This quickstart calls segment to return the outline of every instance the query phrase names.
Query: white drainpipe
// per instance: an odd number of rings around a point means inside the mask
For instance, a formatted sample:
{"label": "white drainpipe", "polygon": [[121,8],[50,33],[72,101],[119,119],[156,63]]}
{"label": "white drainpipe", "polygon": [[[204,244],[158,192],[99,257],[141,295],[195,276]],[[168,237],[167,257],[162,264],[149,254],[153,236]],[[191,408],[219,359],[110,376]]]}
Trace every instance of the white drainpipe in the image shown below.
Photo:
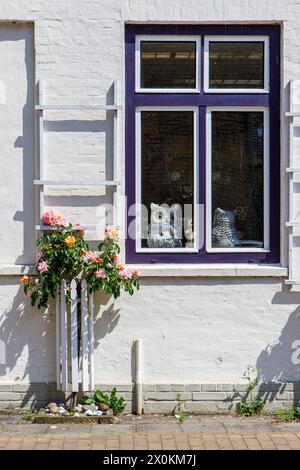
{"label": "white drainpipe", "polygon": [[141,415],[143,410],[143,357],[142,340],[138,338],[135,342],[135,412],[137,415]]}

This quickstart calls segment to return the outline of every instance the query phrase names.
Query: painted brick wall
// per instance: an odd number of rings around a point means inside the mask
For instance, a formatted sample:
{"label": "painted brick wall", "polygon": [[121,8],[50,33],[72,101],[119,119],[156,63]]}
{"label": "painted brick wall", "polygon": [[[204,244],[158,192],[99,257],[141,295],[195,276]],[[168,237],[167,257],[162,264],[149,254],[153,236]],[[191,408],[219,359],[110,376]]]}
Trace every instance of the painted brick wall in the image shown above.
{"label": "painted brick wall", "polygon": [[[268,381],[299,381],[299,366],[291,362],[293,340],[300,339],[299,314],[299,293],[290,293],[280,280],[256,278],[180,279],[154,277],[143,280],[140,293],[132,298],[123,298],[114,305],[107,298],[98,299],[99,315],[96,326],[96,381],[111,383],[131,383],[133,374],[132,341],[138,336],[145,342],[145,383],[238,383],[247,364],[257,365],[262,371],[262,379]],[[199,2],[195,0],[114,0],[110,1],[70,0],[18,0],[11,2],[0,0],[0,21],[16,21],[34,22],[35,79],[45,79],[45,101],[49,103],[97,103],[101,100],[111,103],[111,84],[118,79],[120,87],[120,102],[124,103],[124,21],[159,22],[207,21],[212,22],[250,22],[283,21],[282,112],[288,109],[288,79],[300,79],[300,1],[294,0],[212,0]],[[54,330],[53,313],[47,316],[30,308],[19,289],[17,277],[2,276],[0,280],[0,380],[9,383],[54,381]],[[58,115],[51,114],[46,119],[46,155],[52,161],[47,168],[51,177],[71,177],[80,172],[82,178],[91,179],[97,172],[109,179],[111,172],[112,140],[112,122],[102,114],[95,115],[62,113]],[[100,199],[87,198],[91,193],[76,193],[76,206],[69,210],[70,191],[59,197],[52,195],[48,200],[50,206],[58,208],[75,221],[88,222],[94,218],[98,202],[111,200],[110,192],[99,193]],[[15,249],[11,260],[0,259],[0,265],[19,261],[21,232],[11,231]],[[282,169],[287,165],[288,127],[282,118]],[[282,171],[282,221],[287,218],[287,178]],[[121,170],[124,166],[124,122],[121,123],[119,149]],[[285,232],[282,228],[282,263],[286,264],[287,246]],[[0,132],[0,147],[5,146],[6,136]],[[12,159],[11,168],[13,172],[17,169],[16,160]]]}

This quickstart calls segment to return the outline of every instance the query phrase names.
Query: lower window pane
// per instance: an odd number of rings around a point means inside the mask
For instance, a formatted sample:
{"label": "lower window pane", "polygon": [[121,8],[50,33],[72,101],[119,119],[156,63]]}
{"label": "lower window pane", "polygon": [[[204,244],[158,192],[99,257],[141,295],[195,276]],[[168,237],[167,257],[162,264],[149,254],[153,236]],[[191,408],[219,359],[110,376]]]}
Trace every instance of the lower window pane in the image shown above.
{"label": "lower window pane", "polygon": [[194,111],[141,111],[141,202],[143,206],[142,223],[142,233],[141,248],[155,249],[194,248],[193,226],[194,174]]}
{"label": "lower window pane", "polygon": [[212,248],[262,248],[264,244],[263,233],[263,208],[264,204],[263,197],[263,187],[264,117],[263,112],[234,112],[212,111]]}

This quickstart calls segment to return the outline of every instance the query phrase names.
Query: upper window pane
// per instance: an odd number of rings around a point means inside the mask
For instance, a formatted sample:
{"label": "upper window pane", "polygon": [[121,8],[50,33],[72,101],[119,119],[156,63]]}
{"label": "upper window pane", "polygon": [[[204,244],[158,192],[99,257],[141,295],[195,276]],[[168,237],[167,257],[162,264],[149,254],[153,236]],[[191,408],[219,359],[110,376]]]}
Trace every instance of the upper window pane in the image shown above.
{"label": "upper window pane", "polygon": [[265,80],[264,73],[264,41],[259,42],[255,41],[240,42],[234,41],[209,41],[209,88],[220,89],[264,89],[264,84]]}
{"label": "upper window pane", "polygon": [[196,89],[196,41],[141,41],[140,46],[140,59],[141,75],[140,88],[159,89]]}

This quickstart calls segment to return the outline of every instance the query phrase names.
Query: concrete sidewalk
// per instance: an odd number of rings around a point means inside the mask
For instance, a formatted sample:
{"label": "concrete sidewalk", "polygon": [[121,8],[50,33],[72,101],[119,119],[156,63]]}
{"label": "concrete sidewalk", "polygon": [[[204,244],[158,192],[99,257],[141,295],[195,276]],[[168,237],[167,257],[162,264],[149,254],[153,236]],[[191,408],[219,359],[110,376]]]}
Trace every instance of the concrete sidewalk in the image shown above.
{"label": "concrete sidewalk", "polygon": [[174,417],[148,416],[140,418],[132,416],[128,416],[121,418],[118,424],[108,425],[42,425],[27,423],[23,424],[19,417],[5,416],[0,416],[0,449],[21,450],[25,449],[44,450],[89,450],[228,450],[289,450],[300,449],[300,423],[277,423],[269,417],[245,418],[226,416],[189,416],[181,426]]}

